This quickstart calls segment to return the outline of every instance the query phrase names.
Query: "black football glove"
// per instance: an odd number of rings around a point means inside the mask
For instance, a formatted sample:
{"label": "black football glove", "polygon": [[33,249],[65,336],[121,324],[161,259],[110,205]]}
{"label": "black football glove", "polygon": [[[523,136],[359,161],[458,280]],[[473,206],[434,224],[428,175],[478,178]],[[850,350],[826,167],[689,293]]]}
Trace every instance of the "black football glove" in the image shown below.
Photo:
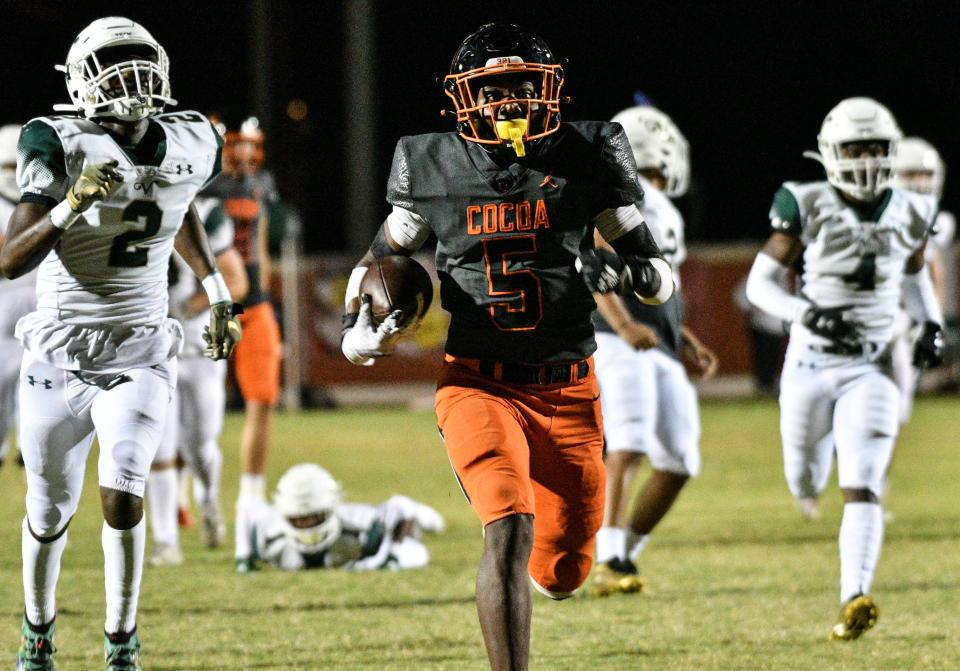
{"label": "black football glove", "polygon": [[921,334],[915,344],[913,358],[913,365],[919,369],[933,368],[943,365],[945,344],[941,326],[935,322],[929,321],[924,324]]}
{"label": "black football glove", "polygon": [[660,290],[660,276],[647,259],[633,256],[623,257],[605,247],[598,250],[586,249],[581,251],[576,263],[577,269],[581,274],[588,289],[593,293],[603,294],[631,290],[643,296],[653,296]]}
{"label": "black football glove", "polygon": [[839,345],[853,347],[860,344],[857,326],[854,322],[848,321],[845,313],[853,306],[847,305],[830,308],[822,308],[814,305],[804,313],[801,321],[804,326],[815,334],[828,339]]}

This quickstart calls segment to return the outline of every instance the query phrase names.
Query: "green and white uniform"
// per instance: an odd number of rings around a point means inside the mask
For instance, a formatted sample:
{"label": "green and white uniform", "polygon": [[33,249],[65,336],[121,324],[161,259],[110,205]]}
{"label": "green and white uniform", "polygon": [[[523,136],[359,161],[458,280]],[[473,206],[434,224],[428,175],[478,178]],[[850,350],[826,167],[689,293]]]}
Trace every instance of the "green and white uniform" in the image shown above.
{"label": "green and white uniform", "polygon": [[[622,297],[625,305],[635,320],[652,328],[658,336],[658,347],[638,351],[618,336],[597,310],[592,316],[596,331],[597,350],[594,356],[603,409],[606,452],[626,451],[647,454],[654,469],[695,477],[699,473],[701,461],[699,449],[700,425],[696,393],[679,358],[678,352],[681,333],[682,309],[678,288],[665,304],[654,306],[646,305],[634,296]],[[680,283],[680,265],[686,257],[683,217],[669,198],[641,176],[639,180],[644,192],[644,199],[640,211],[665,259],[670,263],[676,288]]]}
{"label": "green and white uniform", "polygon": [[885,190],[874,203],[861,206],[850,205],[828,182],[802,183],[788,182],[776,193],[770,214],[772,231],[799,237],[804,246],[801,294],[820,307],[851,306],[849,312],[862,337],[862,353],[841,352],[828,340],[814,334],[797,321],[793,323],[781,382],[780,409],[786,480],[795,496],[810,497],[821,493],[830,474],[834,449],[837,456],[839,485],[843,488],[867,488],[878,494],[898,430],[899,391],[893,381],[890,356],[906,261],[924,244],[936,214],[937,204],[934,197],[896,189]]}
{"label": "green and white uniform", "polygon": [[136,146],[121,147],[101,126],[92,120],[63,116],[40,117],[29,122],[22,131],[18,148],[18,178],[22,202],[59,203],[87,165],[116,161],[125,179],[104,201],[95,203],[68,229],[39,267],[37,286],[38,309],[17,322],[17,334],[26,349],[21,367],[19,396],[24,460],[28,478],[27,509],[31,527],[37,535],[57,534],[76,511],[86,459],[95,432],[100,443],[99,485],[142,496],[146,477],[158,444],[177,376],[176,359],[183,337],[180,325],[168,317],[167,272],[175,236],[196,193],[219,171],[220,138],[207,119],[194,111],[150,117],[146,134]]}
{"label": "green and white uniform", "polygon": [[41,264],[37,283],[38,309],[18,324],[18,337],[36,357],[61,369],[112,372],[159,363],[177,354],[183,336],[178,325],[167,317],[167,268],[175,236],[192,201],[203,185],[219,171],[220,138],[207,119],[194,111],[152,117],[145,139],[134,149],[123,149],[97,122],[73,117],[41,117],[25,125],[18,148],[18,177],[23,199],[57,204],[87,165],[116,160],[125,180],[106,200],[94,204],[63,235],[59,243]]}

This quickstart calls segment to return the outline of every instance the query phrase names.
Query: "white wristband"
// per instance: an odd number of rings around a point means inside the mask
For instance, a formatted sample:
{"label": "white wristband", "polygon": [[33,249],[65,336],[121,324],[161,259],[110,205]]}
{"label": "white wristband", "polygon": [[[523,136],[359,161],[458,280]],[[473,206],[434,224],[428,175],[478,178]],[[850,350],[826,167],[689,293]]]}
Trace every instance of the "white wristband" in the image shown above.
{"label": "white wristband", "polygon": [[65,230],[71,226],[80,216],[80,214],[72,210],[67,200],[64,200],[59,203],[48,213],[48,217],[53,225],[61,230]]}
{"label": "white wristband", "polygon": [[222,276],[219,271],[214,271],[202,280],[201,283],[207,295],[211,305],[218,303],[232,303],[232,298],[228,288]]}
{"label": "white wristband", "polygon": [[659,305],[665,303],[673,294],[674,290],[674,286],[672,270],[670,266],[665,260],[655,257],[649,259],[650,264],[658,273],[660,277],[660,288],[654,296],[645,297],[635,294],[642,303],[649,305]]}

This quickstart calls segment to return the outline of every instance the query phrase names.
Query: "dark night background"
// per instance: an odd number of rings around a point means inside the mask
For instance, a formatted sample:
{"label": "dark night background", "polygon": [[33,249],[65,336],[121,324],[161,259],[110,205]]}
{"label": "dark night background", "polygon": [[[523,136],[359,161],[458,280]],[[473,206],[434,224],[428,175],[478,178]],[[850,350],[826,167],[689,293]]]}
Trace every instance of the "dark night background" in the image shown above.
{"label": "dark night background", "polygon": [[[376,158],[368,169],[377,182],[376,226],[387,208],[382,196],[394,144],[400,135],[452,129],[452,123],[438,116],[447,101],[436,84],[461,40],[483,22],[512,19],[544,37],[557,55],[568,59],[566,93],[574,98],[564,111],[566,119],[607,118],[632,103],[633,90],[642,89],[679,124],[691,143],[695,192],[685,199],[692,243],[764,237],[770,197],[782,180],[818,178],[818,165],[799,156],[804,149],[816,149],[816,134],[827,111],[842,98],[857,95],[873,96],[890,107],[906,134],[922,135],[939,148],[948,166],[945,209],[957,208],[960,153],[955,139],[960,100],[960,64],[956,41],[960,17],[958,3],[782,2],[752,5],[692,2],[444,2],[371,0],[375,38],[366,45],[376,64],[376,94],[372,100],[379,130],[370,138]],[[5,3],[0,31],[4,65],[0,77],[0,123],[20,122],[49,112],[53,103],[68,102],[62,78],[51,66],[63,61],[73,36],[95,17],[124,14],[144,24],[169,52],[173,93],[182,108],[221,112],[232,123],[255,111],[251,83],[254,67],[265,73],[272,89],[268,114],[268,164],[277,175],[283,195],[303,211],[306,250],[341,249],[347,244],[344,169],[347,110],[345,88],[352,86],[344,66],[344,21],[359,6],[349,0],[312,2],[247,2],[63,3],[32,0]],[[252,15],[268,16],[270,61],[265,65],[252,55]],[[305,100],[309,112],[302,122],[291,121],[286,112],[290,99]]]}

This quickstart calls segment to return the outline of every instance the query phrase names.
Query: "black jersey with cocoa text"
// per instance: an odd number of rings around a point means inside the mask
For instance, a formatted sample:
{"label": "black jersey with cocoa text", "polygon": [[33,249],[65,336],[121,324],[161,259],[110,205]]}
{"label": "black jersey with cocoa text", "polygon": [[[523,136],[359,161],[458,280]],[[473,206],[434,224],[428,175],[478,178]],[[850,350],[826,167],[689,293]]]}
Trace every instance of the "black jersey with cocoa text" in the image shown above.
{"label": "black jersey with cocoa text", "polygon": [[436,259],[443,307],[452,315],[445,351],[455,356],[527,363],[570,361],[587,357],[596,349],[590,316],[596,304],[574,266],[580,249],[594,244],[592,219],[603,210],[641,203],[643,196],[629,144],[619,125],[606,122],[566,122],[527,157],[500,166],[485,149],[452,133],[402,137],[397,146],[386,197],[390,204],[413,211],[427,221],[438,240]]}

